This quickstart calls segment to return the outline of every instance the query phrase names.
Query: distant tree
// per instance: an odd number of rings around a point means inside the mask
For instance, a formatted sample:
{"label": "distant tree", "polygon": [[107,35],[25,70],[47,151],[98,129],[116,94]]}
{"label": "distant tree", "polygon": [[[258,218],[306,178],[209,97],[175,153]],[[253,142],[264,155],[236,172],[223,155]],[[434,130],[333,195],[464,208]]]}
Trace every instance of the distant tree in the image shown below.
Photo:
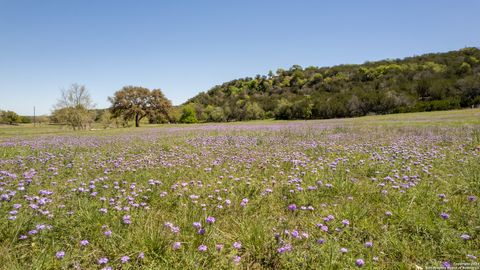
{"label": "distant tree", "polygon": [[85,129],[93,122],[95,114],[93,111],[90,111],[94,106],[88,91],[84,85],[72,84],[69,89],[65,90],[66,89],[61,90],[61,96],[58,100],[52,115],[52,121],[59,123],[68,123],[74,130],[81,129]]}
{"label": "distant tree", "polygon": [[292,119],[293,117],[292,107],[292,103],[290,102],[286,99],[280,99],[278,102],[275,112],[275,118],[277,119],[281,119],[285,120]]}
{"label": "distant tree", "polygon": [[182,113],[182,108],[178,106],[172,106],[172,107],[169,111],[168,116],[170,124],[171,123],[179,123]]}
{"label": "distant tree", "polygon": [[75,130],[83,130],[93,123],[94,119],[94,113],[82,107],[68,107],[64,108],[53,110],[51,117],[52,122],[60,124],[67,124],[71,126]]}
{"label": "distant tree", "polygon": [[71,85],[69,89],[61,89],[61,98],[57,102],[56,107],[62,108],[73,107],[82,107],[86,109],[92,109],[94,106],[92,102],[91,97],[88,91],[84,85],[80,85],[75,83]]}
{"label": "distant tree", "polygon": [[155,89],[151,91],[147,88],[132,86],[126,86],[115,93],[113,97],[109,97],[109,101],[113,104],[110,109],[113,117],[121,117],[125,120],[134,120],[136,128],[140,126],[140,120],[146,117],[149,118],[157,117],[161,115],[168,117],[168,112],[172,106],[170,101],[164,95],[160,89]]}
{"label": "distant tree", "polygon": [[38,124],[43,124],[51,122],[51,117],[50,117],[46,115],[39,115],[41,116],[36,116],[35,121]]}
{"label": "distant tree", "polygon": [[214,122],[221,122],[226,121],[226,117],[224,111],[222,107],[215,107],[210,113],[209,120],[213,121]]}
{"label": "distant tree", "polygon": [[309,96],[307,96],[293,103],[291,109],[292,114],[292,118],[297,119],[309,119],[312,117],[312,113],[313,105],[314,105]]}
{"label": "distant tree", "polygon": [[30,117],[26,116],[20,116],[19,122],[26,124],[28,123],[32,123],[32,121]]}
{"label": "distant tree", "polygon": [[111,127],[114,122],[115,122],[113,118],[112,117],[111,112],[108,110],[106,110],[101,113],[97,122],[100,122],[104,129]]}
{"label": "distant tree", "polygon": [[263,119],[265,117],[265,113],[263,109],[255,102],[248,102],[245,106],[245,114],[244,119],[247,120]]}
{"label": "distant tree", "polygon": [[148,119],[149,124],[161,124],[173,122],[170,118],[170,111],[171,111],[170,109],[168,114],[157,114],[153,115],[150,117]]}
{"label": "distant tree", "polygon": [[206,121],[208,117],[208,115],[205,111],[205,108],[201,105],[203,104],[198,103],[194,103],[190,105],[193,106],[195,113],[196,119],[199,121]]}
{"label": "distant tree", "polygon": [[456,87],[460,90],[461,94],[461,105],[464,106],[476,106],[480,104],[478,102],[480,98],[480,74],[479,74],[475,76],[468,76],[464,78],[457,81]]}
{"label": "distant tree", "polygon": [[358,116],[362,115],[362,104],[358,97],[356,95],[352,95],[347,104],[347,107],[350,113],[350,116]]}
{"label": "distant tree", "polygon": [[458,72],[461,76],[461,74],[466,74],[471,72],[471,65],[469,63],[463,62],[460,66]]}
{"label": "distant tree", "polygon": [[198,122],[197,118],[196,117],[196,113],[194,107],[190,104],[183,106],[182,110],[182,114],[180,118],[180,122],[183,123],[194,123]]}
{"label": "distant tree", "polygon": [[1,121],[9,124],[12,125],[17,123],[20,122],[20,116],[14,112],[12,111],[1,111],[0,114]]}

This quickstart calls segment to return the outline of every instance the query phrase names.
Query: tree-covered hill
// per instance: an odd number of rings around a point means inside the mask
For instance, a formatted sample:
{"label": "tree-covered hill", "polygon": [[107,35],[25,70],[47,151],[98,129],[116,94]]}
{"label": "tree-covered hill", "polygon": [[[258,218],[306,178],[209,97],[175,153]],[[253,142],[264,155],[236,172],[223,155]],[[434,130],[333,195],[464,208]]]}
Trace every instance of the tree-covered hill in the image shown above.
{"label": "tree-covered hill", "polygon": [[303,67],[296,65],[287,70],[278,69],[275,74],[271,72],[265,76],[258,75],[253,78],[246,78],[230,81],[199,94],[185,103],[184,112],[194,112],[198,121],[219,121],[248,120],[274,117],[278,119],[305,119],[359,116],[373,113],[382,114],[402,112],[442,110],[476,106],[480,105],[480,48],[465,48],[460,50],[443,53],[434,53],[400,59],[391,59],[357,65],[342,65],[331,67]]}

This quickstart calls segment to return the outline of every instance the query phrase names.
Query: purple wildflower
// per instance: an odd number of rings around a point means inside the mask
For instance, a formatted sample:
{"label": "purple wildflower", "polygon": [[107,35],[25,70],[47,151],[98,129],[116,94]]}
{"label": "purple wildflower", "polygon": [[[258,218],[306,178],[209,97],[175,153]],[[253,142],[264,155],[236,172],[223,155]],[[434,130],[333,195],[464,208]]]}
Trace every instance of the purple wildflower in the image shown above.
{"label": "purple wildflower", "polygon": [[130,257],[128,256],[122,256],[120,260],[121,260],[121,263],[127,263],[130,259]]}
{"label": "purple wildflower", "polygon": [[290,244],[287,244],[277,249],[278,253],[284,253],[288,251],[291,251],[292,247]]}
{"label": "purple wildflower", "polygon": [[241,249],[242,248],[242,244],[239,242],[234,242],[233,245],[234,248],[237,249]]}
{"label": "purple wildflower", "polygon": [[363,259],[357,259],[355,263],[358,267],[362,267],[365,263]]}
{"label": "purple wildflower", "polygon": [[444,212],[443,211],[440,215],[440,217],[444,219],[448,219],[450,215]]}
{"label": "purple wildflower", "polygon": [[87,240],[81,240],[80,243],[81,246],[87,246],[89,243],[89,241]]}
{"label": "purple wildflower", "polygon": [[102,265],[103,264],[107,264],[109,260],[107,259],[109,258],[103,257],[97,260],[98,264]]}
{"label": "purple wildflower", "polygon": [[204,252],[207,251],[207,246],[206,246],[202,244],[202,245],[199,246],[198,249],[200,252]]}
{"label": "purple wildflower", "polygon": [[63,259],[65,255],[65,252],[63,251],[60,251],[56,252],[56,258],[59,259]]}
{"label": "purple wildflower", "polygon": [[172,246],[173,251],[174,250],[178,250],[181,246],[181,243],[179,242],[174,242]]}
{"label": "purple wildflower", "polygon": [[123,223],[128,225],[131,224],[131,220],[130,217],[131,219],[130,215],[126,215],[124,216],[123,217]]}
{"label": "purple wildflower", "polygon": [[236,264],[239,264],[241,260],[241,257],[237,255],[233,258],[233,262]]}
{"label": "purple wildflower", "polygon": [[200,222],[193,222],[193,226],[196,228],[201,228],[202,226]]}
{"label": "purple wildflower", "polygon": [[173,226],[170,228],[172,233],[177,234],[180,232],[180,228],[177,226]]}
{"label": "purple wildflower", "polygon": [[215,222],[215,218],[211,216],[210,216],[206,218],[206,223],[209,224],[213,224]]}
{"label": "purple wildflower", "polygon": [[297,208],[296,204],[290,204],[288,207],[289,210],[293,211],[297,210]]}

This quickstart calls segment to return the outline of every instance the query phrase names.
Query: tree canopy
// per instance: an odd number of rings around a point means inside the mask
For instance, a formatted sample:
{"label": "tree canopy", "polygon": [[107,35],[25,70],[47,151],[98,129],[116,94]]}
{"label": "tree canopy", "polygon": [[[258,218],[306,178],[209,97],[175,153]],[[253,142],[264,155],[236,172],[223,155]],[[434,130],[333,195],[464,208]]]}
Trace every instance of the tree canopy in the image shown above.
{"label": "tree canopy", "polygon": [[303,68],[297,64],[287,70],[279,68],[275,73],[270,71],[267,76],[258,75],[253,78],[249,77],[230,81],[214,87],[188,100],[185,104],[194,109],[197,121],[225,121],[269,118],[284,119],[299,119],[349,117],[360,116],[372,113],[376,114],[453,109],[480,105],[480,50],[476,48],[465,48],[460,50],[443,53],[428,54],[400,59],[390,59],[358,65],[342,65],[330,67],[311,67]]}
{"label": "tree canopy", "polygon": [[136,128],[140,126],[140,120],[146,117],[149,118],[155,118],[162,115],[168,118],[168,113],[172,106],[171,102],[164,95],[160,89],[150,90],[146,88],[134,86],[126,86],[115,93],[113,97],[109,97],[109,101],[112,103],[110,110],[113,117],[121,117],[125,120],[134,120]]}
{"label": "tree canopy", "polygon": [[1,111],[0,109],[0,122],[5,123],[7,123],[11,125],[21,122],[23,122],[22,119],[23,118],[16,113],[12,111]]}
{"label": "tree canopy", "polygon": [[181,116],[179,120],[182,123],[194,123],[198,122],[196,115],[195,109],[191,106],[189,105],[185,105],[187,106],[183,106]]}
{"label": "tree canopy", "polygon": [[61,90],[61,96],[58,100],[51,117],[52,121],[58,123],[65,123],[70,125],[74,130],[79,129],[85,129],[94,121],[94,113],[90,110],[94,107],[92,100],[88,91],[84,85],[72,84],[69,89],[65,89]]}

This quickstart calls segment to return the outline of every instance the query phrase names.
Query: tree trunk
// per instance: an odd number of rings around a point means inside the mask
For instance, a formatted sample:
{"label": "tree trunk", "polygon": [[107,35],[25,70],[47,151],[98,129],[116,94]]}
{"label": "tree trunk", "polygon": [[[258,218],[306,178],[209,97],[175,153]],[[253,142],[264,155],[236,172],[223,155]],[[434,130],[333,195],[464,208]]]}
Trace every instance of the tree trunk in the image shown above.
{"label": "tree trunk", "polygon": [[139,127],[139,123],[140,119],[138,112],[135,116],[135,127]]}

